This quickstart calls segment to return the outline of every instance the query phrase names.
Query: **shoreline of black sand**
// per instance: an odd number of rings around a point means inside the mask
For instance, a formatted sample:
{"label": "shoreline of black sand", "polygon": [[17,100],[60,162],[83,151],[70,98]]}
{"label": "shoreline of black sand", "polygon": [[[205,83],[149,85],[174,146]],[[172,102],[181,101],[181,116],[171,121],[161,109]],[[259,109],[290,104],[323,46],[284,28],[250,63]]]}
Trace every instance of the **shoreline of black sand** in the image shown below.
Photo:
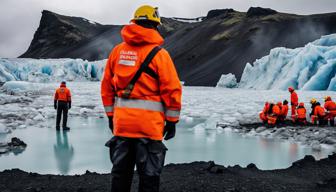
{"label": "shoreline of black sand", "polygon": [[[191,192],[263,192],[328,192],[336,191],[336,153],[327,158],[317,161],[311,156],[306,156],[305,158],[295,162],[288,169],[268,170],[266,171],[260,170],[253,164],[248,165],[246,169],[239,166],[227,167],[217,165],[213,162],[197,162],[182,164],[170,164],[164,167],[161,179],[161,192],[178,192],[176,191]],[[42,175],[35,173],[28,173],[17,169],[0,171],[0,192],[43,192],[54,192],[58,191],[67,192],[103,192],[110,191],[110,175],[94,173],[88,171],[82,175],[67,176],[53,175]],[[136,191],[138,180],[137,175],[134,178],[132,191]]]}

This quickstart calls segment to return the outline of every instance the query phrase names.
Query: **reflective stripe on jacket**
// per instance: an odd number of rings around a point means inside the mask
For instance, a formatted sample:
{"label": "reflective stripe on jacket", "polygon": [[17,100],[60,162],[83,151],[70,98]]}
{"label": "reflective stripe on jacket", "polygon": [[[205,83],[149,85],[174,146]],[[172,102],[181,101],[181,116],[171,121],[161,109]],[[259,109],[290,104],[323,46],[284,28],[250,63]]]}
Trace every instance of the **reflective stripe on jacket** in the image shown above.
{"label": "reflective stripe on jacket", "polygon": [[61,84],[61,87],[57,88],[59,89],[56,89],[54,97],[54,100],[60,101],[64,101],[67,102],[71,101],[71,94],[69,89],[62,85]]}
{"label": "reflective stripe on jacket", "polygon": [[162,140],[164,124],[165,120],[176,122],[178,121],[181,108],[181,98],[182,90],[180,82],[172,60],[168,53],[165,49],[161,49],[152,60],[148,67],[157,74],[158,78],[155,78],[144,72],[142,74],[136,83],[128,99],[122,98],[122,93],[131,80],[145,58],[154,47],[162,44],[163,40],[157,31],[152,29],[147,29],[135,24],[131,24],[124,27],[121,33],[124,40],[124,42],[116,46],[112,51],[106,64],[104,75],[101,86],[101,94],[104,107],[108,116],[113,116],[114,130],[114,135],[118,136],[134,138],[149,138],[155,140]]}

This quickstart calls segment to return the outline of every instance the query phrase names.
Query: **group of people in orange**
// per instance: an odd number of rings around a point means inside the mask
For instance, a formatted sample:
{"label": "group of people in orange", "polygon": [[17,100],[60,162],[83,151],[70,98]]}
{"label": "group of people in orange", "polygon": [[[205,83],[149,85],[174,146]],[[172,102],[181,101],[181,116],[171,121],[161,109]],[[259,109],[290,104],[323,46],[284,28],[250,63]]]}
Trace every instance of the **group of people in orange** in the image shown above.
{"label": "group of people in orange", "polygon": [[[311,119],[311,123],[307,121],[307,111],[303,102],[299,102],[298,96],[293,87],[289,87],[288,90],[290,92],[291,118],[292,122],[297,124],[302,125],[312,124],[321,126],[330,124],[330,126],[335,126],[334,122],[336,115],[336,104],[329,95],[325,97],[325,103],[323,108],[320,103],[313,97],[310,102],[311,106],[311,111],[309,115]],[[275,126],[276,124],[280,124],[285,122],[289,110],[288,101],[284,100],[283,102],[274,103],[270,102],[266,102],[263,111],[258,114],[262,122],[271,126]]]}

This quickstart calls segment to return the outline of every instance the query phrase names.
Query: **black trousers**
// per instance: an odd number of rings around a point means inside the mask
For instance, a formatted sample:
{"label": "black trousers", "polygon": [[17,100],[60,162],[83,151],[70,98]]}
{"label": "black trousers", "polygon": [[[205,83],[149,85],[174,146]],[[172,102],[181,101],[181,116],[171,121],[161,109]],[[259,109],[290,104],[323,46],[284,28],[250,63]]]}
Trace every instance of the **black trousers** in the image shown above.
{"label": "black trousers", "polygon": [[57,108],[56,126],[56,127],[60,127],[60,124],[62,115],[63,113],[63,121],[62,126],[63,128],[67,126],[68,110],[68,102],[62,101],[58,101]]}
{"label": "black trousers", "polygon": [[328,124],[328,121],[324,118],[326,117],[319,117],[318,120],[318,125],[320,126],[324,126]]}
{"label": "black trousers", "polygon": [[159,192],[160,180],[160,176],[162,169],[164,165],[164,161],[167,148],[165,146],[161,141],[155,141],[147,139],[134,139],[128,138],[114,137],[106,144],[110,149],[110,158],[113,165],[112,171],[111,173],[112,177],[111,184],[111,192],[130,192],[131,188],[134,171],[134,167],[136,166],[139,177],[139,185],[138,192]]}

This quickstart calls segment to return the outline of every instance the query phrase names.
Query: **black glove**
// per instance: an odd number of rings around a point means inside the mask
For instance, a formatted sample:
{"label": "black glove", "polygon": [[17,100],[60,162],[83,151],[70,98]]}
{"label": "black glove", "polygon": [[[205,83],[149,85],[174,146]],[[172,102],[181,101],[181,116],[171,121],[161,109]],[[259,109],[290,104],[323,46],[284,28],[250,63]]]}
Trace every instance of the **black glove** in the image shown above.
{"label": "black glove", "polygon": [[69,109],[71,109],[71,101],[68,102]]}
{"label": "black glove", "polygon": [[57,109],[57,100],[54,100],[54,109]]}
{"label": "black glove", "polygon": [[112,133],[113,133],[113,116],[108,116],[109,127]]}
{"label": "black glove", "polygon": [[175,137],[176,129],[176,122],[166,121],[166,124],[164,128],[164,137],[165,135],[164,139],[167,140],[171,139],[171,138]]}

